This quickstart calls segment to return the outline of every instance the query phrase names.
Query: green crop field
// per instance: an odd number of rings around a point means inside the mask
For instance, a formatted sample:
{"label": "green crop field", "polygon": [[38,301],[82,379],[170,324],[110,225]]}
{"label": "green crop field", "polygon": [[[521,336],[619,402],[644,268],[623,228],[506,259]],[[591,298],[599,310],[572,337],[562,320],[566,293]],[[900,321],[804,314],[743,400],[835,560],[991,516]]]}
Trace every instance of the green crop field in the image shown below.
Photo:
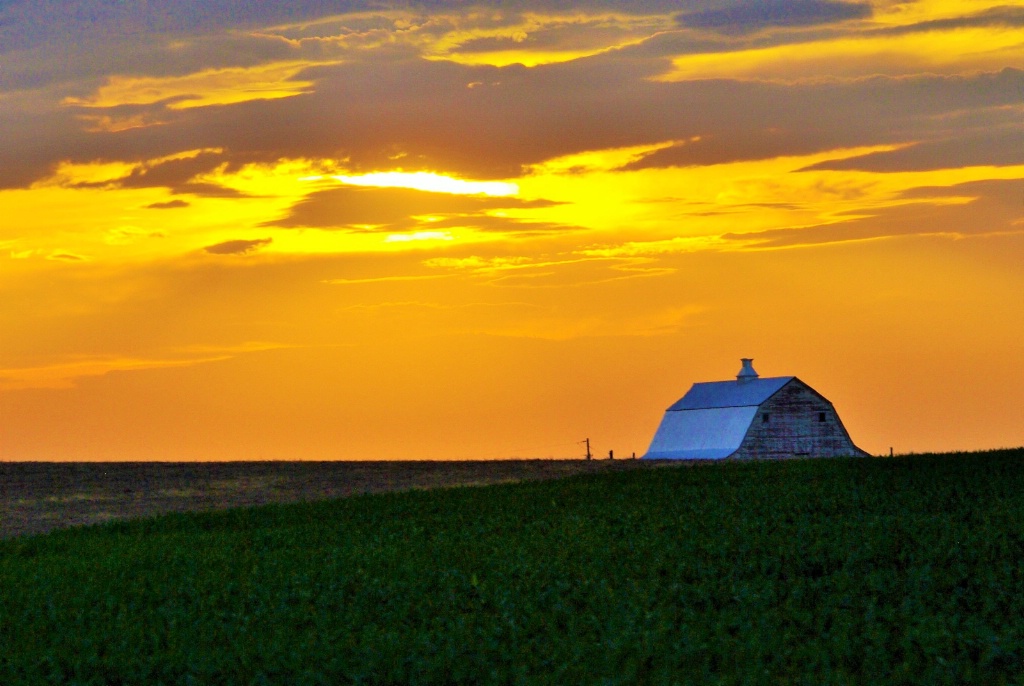
{"label": "green crop field", "polygon": [[395,684],[440,683],[665,684],[1023,683],[1024,673],[1024,449],[914,457],[717,464],[591,475],[545,482],[360,496],[334,501],[170,516],[69,530],[0,542],[0,684]]}

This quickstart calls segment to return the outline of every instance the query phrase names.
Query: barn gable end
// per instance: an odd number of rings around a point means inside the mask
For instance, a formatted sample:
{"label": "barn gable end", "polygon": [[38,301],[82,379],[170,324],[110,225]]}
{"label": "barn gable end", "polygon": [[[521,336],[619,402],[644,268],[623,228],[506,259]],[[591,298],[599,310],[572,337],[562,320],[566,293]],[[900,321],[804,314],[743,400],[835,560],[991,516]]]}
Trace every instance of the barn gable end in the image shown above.
{"label": "barn gable end", "polygon": [[867,456],[865,452],[855,446],[831,403],[795,376],[777,392],[760,405],[737,451],[730,456],[735,458],[774,459],[794,457],[812,457]]}

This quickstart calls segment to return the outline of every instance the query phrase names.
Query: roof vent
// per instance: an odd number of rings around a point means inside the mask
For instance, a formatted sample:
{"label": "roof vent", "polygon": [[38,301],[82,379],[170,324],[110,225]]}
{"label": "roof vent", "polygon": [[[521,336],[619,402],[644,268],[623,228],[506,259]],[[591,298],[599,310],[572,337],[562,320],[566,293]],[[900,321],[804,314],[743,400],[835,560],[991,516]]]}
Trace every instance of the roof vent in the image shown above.
{"label": "roof vent", "polygon": [[759,377],[758,373],[752,368],[752,358],[741,358],[742,367],[740,371],[737,375],[737,381],[740,383],[745,383],[750,381]]}

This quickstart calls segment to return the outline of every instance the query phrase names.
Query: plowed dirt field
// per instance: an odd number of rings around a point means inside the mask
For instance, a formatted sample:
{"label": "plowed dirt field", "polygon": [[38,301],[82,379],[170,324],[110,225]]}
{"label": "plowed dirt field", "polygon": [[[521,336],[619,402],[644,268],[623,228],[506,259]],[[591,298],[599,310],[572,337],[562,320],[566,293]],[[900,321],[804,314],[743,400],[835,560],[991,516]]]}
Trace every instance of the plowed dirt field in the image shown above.
{"label": "plowed dirt field", "polygon": [[498,483],[557,478],[578,474],[653,467],[652,463],[635,460],[504,460],[500,461],[282,462],[167,463],[0,463],[0,538],[44,533],[53,529],[172,512],[210,510],[252,505],[336,498],[360,493]]}

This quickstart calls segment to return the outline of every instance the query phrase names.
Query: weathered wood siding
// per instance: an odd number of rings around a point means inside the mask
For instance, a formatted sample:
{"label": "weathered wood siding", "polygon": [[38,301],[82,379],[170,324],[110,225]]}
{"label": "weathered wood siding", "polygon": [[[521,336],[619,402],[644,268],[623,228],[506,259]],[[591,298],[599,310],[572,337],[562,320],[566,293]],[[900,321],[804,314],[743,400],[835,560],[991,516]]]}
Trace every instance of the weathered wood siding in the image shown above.
{"label": "weathered wood siding", "polygon": [[817,457],[860,456],[866,455],[854,445],[831,403],[797,379],[794,379],[761,405],[737,452],[730,456],[735,459],[777,459],[806,456]]}

